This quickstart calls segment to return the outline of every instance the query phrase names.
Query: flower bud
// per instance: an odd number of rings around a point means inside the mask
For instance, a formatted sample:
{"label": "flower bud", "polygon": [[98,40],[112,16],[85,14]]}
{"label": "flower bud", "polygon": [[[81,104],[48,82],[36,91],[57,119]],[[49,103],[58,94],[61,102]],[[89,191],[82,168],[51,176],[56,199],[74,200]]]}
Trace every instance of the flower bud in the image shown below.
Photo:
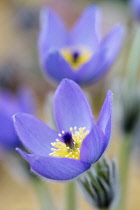
{"label": "flower bud", "polygon": [[83,190],[85,196],[91,205],[96,207],[100,209],[109,209],[117,203],[119,196],[119,189],[118,172],[117,168],[116,163],[114,160],[108,161],[105,159],[103,159],[100,161],[84,174],[84,176],[79,178],[78,181]]}

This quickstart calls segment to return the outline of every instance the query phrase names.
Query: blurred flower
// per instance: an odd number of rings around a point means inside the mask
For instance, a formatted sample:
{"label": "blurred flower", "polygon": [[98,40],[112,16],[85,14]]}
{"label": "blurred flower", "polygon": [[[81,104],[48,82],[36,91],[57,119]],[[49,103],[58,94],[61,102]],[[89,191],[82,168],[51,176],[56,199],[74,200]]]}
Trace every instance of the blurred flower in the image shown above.
{"label": "blurred flower", "polygon": [[103,159],[100,161],[87,172],[83,175],[85,176],[79,178],[78,181],[80,185],[81,186],[85,196],[92,206],[95,206],[100,209],[111,209],[116,205],[118,201],[120,188],[119,183],[118,172],[117,168],[116,163],[114,160],[108,161],[105,159]]}
{"label": "blurred flower", "polygon": [[107,71],[113,63],[118,53],[122,43],[123,33],[123,28],[119,25],[115,26],[102,40],[100,37],[100,14],[99,9],[95,6],[89,5],[85,10],[80,18],[71,31],[67,31],[61,19],[51,10],[47,8],[44,8],[41,14],[41,28],[39,38],[39,48],[40,58],[41,64],[46,73],[49,77],[55,81],[59,82],[64,78],[69,78],[80,84],[86,84],[94,82],[102,77]]}
{"label": "blurred flower", "polygon": [[25,88],[21,88],[16,92],[18,93],[13,93],[10,91],[6,89],[1,89],[0,92],[0,148],[3,149],[13,149],[21,144],[16,134],[13,124],[12,119],[12,115],[16,113],[17,112],[21,112],[34,113],[35,109],[35,106],[31,92],[27,89]]}
{"label": "blurred flower", "polygon": [[139,21],[140,21],[140,0],[130,0],[130,6],[133,14],[135,18]]}
{"label": "blurred flower", "polygon": [[59,180],[69,180],[74,178],[90,168],[92,163],[95,163],[101,156],[105,150],[108,144],[110,138],[111,128],[112,104],[112,92],[108,90],[106,98],[101,110],[97,123],[94,123],[94,119],[92,112],[83,92],[77,84],[71,80],[65,79],[60,84],[56,91],[54,99],[54,111],[55,117],[59,132],[57,132],[49,127],[38,119],[30,115],[22,113],[17,113],[14,117],[14,122],[17,133],[22,142],[33,154],[28,154],[17,148],[17,150],[30,164],[32,170],[38,174],[50,179]]}

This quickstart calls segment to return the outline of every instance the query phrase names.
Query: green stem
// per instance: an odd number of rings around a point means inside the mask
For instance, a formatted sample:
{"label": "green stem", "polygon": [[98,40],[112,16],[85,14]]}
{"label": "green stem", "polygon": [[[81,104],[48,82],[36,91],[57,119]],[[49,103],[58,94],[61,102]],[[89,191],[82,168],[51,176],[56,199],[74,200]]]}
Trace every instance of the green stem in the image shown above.
{"label": "green stem", "polygon": [[44,182],[40,179],[38,178],[34,178],[36,179],[33,179],[33,184],[36,190],[40,203],[40,210],[54,210],[55,208],[53,204],[52,199],[50,194],[50,190],[49,190],[48,186],[45,185],[48,184]]}
{"label": "green stem", "polygon": [[129,88],[129,91],[132,91],[132,94],[134,90],[135,92],[135,88],[139,77],[138,76],[139,67],[140,63],[140,44],[139,46],[140,42],[140,27],[139,27],[134,31],[134,35],[131,47],[130,46],[130,51],[127,62],[126,71],[127,71],[126,78],[127,76],[126,84],[126,88]]}
{"label": "green stem", "polygon": [[126,135],[122,142],[120,154],[119,165],[120,180],[121,184],[121,190],[120,203],[118,208],[117,208],[118,210],[125,209],[125,205],[127,189],[128,178],[129,170],[129,165],[131,153],[132,142],[132,138],[131,134],[127,135]]}
{"label": "green stem", "polygon": [[76,192],[75,183],[73,182],[69,183],[68,182],[66,189],[67,190],[66,193],[66,210],[76,210]]}

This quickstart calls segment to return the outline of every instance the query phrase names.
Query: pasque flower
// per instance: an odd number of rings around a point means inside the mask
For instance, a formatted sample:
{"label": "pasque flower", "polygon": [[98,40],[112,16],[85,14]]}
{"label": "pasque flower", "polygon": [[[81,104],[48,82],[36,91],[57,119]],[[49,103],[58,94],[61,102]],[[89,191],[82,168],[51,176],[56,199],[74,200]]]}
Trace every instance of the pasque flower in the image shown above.
{"label": "pasque flower", "polygon": [[1,89],[0,92],[0,148],[5,149],[13,149],[21,144],[16,134],[12,120],[12,115],[17,112],[21,112],[34,113],[35,107],[34,101],[32,95],[32,94],[29,89],[25,88],[22,87],[21,89],[20,87],[16,93],[14,93],[7,89]]}
{"label": "pasque flower", "polygon": [[111,91],[107,91],[107,95],[99,116],[97,123],[95,123],[93,115],[89,105],[82,91],[78,85],[74,82],[65,78],[60,84],[57,89],[54,98],[54,114],[57,126],[58,126],[58,131],[56,131],[47,126],[45,123],[36,118],[31,115],[23,113],[18,113],[14,115],[14,122],[15,128],[19,137],[26,148],[30,150],[31,154],[27,154],[27,153],[19,149],[16,150],[29,162],[32,171],[44,177],[55,180],[69,180],[74,178],[90,168],[92,163],[96,162],[101,156],[105,150],[108,144],[110,138],[111,128],[112,102],[112,95]]}
{"label": "pasque flower", "polygon": [[130,6],[134,17],[139,21],[140,21],[140,0],[130,0]]}
{"label": "pasque flower", "polygon": [[123,34],[123,30],[122,26],[118,25],[113,28],[103,39],[101,39],[100,28],[100,12],[98,7],[91,5],[87,7],[78,21],[70,31],[66,30],[65,26],[63,22],[52,10],[48,8],[44,8],[41,13],[41,28],[39,36],[39,49],[40,59],[42,67],[47,75],[53,80],[59,82],[64,78],[68,78],[73,80],[79,84],[88,84],[94,82],[102,77],[107,71],[113,63],[119,51],[122,42]]}

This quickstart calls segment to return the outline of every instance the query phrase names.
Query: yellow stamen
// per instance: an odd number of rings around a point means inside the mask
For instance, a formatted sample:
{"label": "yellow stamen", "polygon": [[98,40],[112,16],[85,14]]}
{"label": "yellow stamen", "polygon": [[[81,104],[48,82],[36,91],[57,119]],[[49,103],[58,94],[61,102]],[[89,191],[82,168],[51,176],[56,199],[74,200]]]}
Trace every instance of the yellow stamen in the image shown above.
{"label": "yellow stamen", "polygon": [[91,58],[92,54],[90,50],[86,49],[82,49],[81,48],[80,53],[76,60],[74,60],[73,55],[73,54],[72,50],[71,50],[67,48],[62,50],[61,51],[61,52],[66,61],[68,61],[72,67],[74,71],[78,70],[78,69],[81,65],[85,63]]}
{"label": "yellow stamen", "polygon": [[[74,148],[71,148],[64,143],[58,139],[56,139],[56,142],[51,143],[51,145],[56,148],[53,148],[50,150],[54,151],[48,155],[50,155],[54,157],[65,157],[69,158],[78,159],[80,158],[80,148],[83,140],[87,135],[89,132],[90,131],[86,130],[86,127],[79,128],[79,130],[77,130],[77,127],[71,128],[70,126],[70,129],[69,129],[72,135],[72,138],[74,142]],[[58,134],[59,137],[63,136],[59,134]]]}

